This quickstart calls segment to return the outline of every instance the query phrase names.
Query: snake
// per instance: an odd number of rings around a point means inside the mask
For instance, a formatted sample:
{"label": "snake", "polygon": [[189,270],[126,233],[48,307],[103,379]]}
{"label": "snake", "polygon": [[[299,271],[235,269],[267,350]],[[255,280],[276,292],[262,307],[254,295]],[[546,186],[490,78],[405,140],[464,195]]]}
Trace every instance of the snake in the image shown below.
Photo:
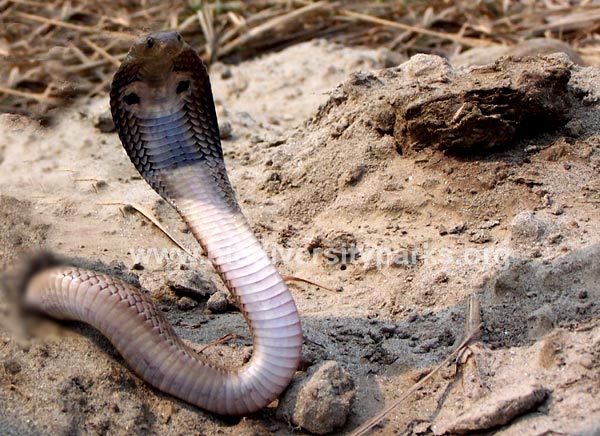
{"label": "snake", "polygon": [[137,287],[111,275],[70,265],[56,265],[45,267],[32,274],[25,286],[24,299],[26,306],[57,319],[80,321],[91,325],[108,338],[134,372],[157,389],[210,412],[222,415],[244,415],[260,410],[277,399],[290,383],[298,367],[303,339],[300,317],[293,297],[242,213],[226,169],[208,71],[198,53],[174,30],[148,34],[135,42],[115,74],[111,85],[110,98],[111,113],[121,142],[132,163],[145,181],[179,213],[221,277],[248,324],[253,342],[252,356],[246,364],[230,367],[213,364],[184,343],[150,297]]}

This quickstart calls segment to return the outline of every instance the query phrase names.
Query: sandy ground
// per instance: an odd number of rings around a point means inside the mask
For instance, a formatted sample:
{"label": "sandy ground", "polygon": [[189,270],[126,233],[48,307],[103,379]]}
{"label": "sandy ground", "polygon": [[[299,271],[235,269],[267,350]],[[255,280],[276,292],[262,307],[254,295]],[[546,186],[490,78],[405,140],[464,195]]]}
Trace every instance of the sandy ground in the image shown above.
{"label": "sandy ground", "polygon": [[[397,139],[373,128],[371,108],[338,102],[343,87],[364,86],[352,71],[380,69],[397,61],[388,53],[344,48],[323,42],[311,42],[238,66],[216,65],[211,72],[222,129],[231,131],[223,143],[230,175],[245,214],[283,273],[303,277],[337,290],[333,292],[306,285],[290,285],[304,322],[304,360],[307,365],[332,358],[353,376],[357,391],[347,424],[338,433],[348,432],[381,410],[448,355],[465,335],[466,302],[471,294],[479,297],[484,328],[482,338],[472,349],[470,371],[446,368],[387,418],[376,434],[432,434],[480,398],[491,398],[502,389],[536,383],[548,392],[543,402],[492,433],[505,435],[600,434],[600,334],[598,298],[600,294],[600,146],[600,69],[573,67],[570,85],[575,96],[571,121],[565,127],[518,142],[487,157],[453,157],[437,150],[409,156],[398,154]],[[0,115],[0,268],[8,268],[24,250],[46,247],[71,256],[103,261],[116,269],[136,274],[181,335],[193,343],[207,343],[233,331],[239,339],[207,351],[217,362],[239,361],[249,356],[251,342],[241,314],[233,310],[216,316],[206,309],[207,295],[224,286],[208,265],[185,258],[159,230],[124,205],[133,204],[151,212],[192,252],[199,248],[177,215],[140,178],[123,151],[115,133],[99,133],[94,122],[107,111],[107,98],[77,104],[57,114],[50,128],[18,116]],[[19,323],[7,296],[0,298],[0,434],[303,434],[267,409],[242,420],[219,418],[156,391],[132,374],[109,342],[89,326],[34,319]],[[308,256],[319,249],[354,255],[354,261],[330,263],[326,258]],[[170,258],[135,259],[134,254],[151,249],[173,251]]]}

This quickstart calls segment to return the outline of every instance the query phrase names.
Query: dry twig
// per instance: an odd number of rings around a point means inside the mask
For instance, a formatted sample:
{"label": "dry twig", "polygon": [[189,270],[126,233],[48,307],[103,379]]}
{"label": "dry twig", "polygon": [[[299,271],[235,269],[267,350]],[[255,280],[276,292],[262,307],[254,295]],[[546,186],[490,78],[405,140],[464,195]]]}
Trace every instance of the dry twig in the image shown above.
{"label": "dry twig", "polygon": [[[220,2],[202,1],[197,8],[185,0],[116,3],[75,0],[68,2],[26,0],[0,1],[0,78],[0,107],[19,113],[41,113],[40,108],[59,105],[62,90],[82,96],[107,92],[110,78],[130,44],[143,31],[177,28],[208,62],[252,57],[264,52],[315,38],[326,38],[345,44],[355,45],[384,46],[405,56],[420,52],[450,55],[471,47],[484,47],[499,44],[513,44],[535,35],[547,35],[570,42],[589,63],[600,62],[600,6],[592,2],[584,2],[574,6],[563,1],[537,0],[526,2],[465,0],[458,2],[443,0],[430,0],[426,2],[326,1],[302,0],[266,0],[259,2],[224,1]],[[58,47],[69,47],[68,51],[52,51]],[[52,90],[53,96],[40,90]]]}
{"label": "dry twig", "polygon": [[229,333],[218,339],[207,344],[200,349],[197,353],[197,354],[201,354],[207,349],[220,344],[226,343],[237,338],[236,334],[230,333]]}
{"label": "dry twig", "polygon": [[332,292],[336,292],[335,290],[325,286],[319,284],[309,280],[294,276],[288,275],[282,275],[283,280],[287,282],[299,282],[315,286],[316,287]]}
{"label": "dry twig", "polygon": [[122,203],[115,202],[111,203],[100,203],[106,205],[116,205],[130,207],[132,208],[143,216],[148,220],[156,227],[176,245],[183,251],[188,255],[193,258],[197,259],[197,257],[172,235],[153,215],[147,211],[141,206],[133,204],[128,204]]}

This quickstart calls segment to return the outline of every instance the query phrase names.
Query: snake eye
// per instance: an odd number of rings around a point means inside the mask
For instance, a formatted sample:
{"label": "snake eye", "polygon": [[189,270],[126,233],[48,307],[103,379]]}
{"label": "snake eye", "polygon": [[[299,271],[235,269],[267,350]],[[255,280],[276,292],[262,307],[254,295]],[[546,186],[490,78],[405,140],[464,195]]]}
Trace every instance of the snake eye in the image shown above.
{"label": "snake eye", "polygon": [[181,41],[181,36],[179,33],[177,36],[177,40],[180,41]]}
{"label": "snake eye", "polygon": [[128,105],[140,104],[140,99],[138,95],[135,93],[129,93],[123,97],[123,101]]}
{"label": "snake eye", "polygon": [[187,81],[180,81],[177,86],[176,89],[176,93],[179,94],[188,90],[189,88],[190,82],[186,80]]}
{"label": "snake eye", "polygon": [[147,43],[146,43],[148,48],[152,48],[154,45],[154,39],[151,37],[149,37],[147,41]]}

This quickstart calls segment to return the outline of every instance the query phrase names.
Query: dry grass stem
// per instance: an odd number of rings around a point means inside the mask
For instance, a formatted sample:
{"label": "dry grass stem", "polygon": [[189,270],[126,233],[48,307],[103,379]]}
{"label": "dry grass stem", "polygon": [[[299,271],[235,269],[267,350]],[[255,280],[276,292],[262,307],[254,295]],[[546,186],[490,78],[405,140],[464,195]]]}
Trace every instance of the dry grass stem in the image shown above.
{"label": "dry grass stem", "polygon": [[134,35],[119,32],[115,32],[103,30],[93,27],[82,26],[40,16],[21,12],[17,12],[16,15],[26,19],[46,24],[50,24],[55,26],[62,27],[84,33],[100,33],[104,36],[110,38],[116,38],[133,42],[138,38]]}
{"label": "dry grass stem", "polygon": [[494,45],[492,42],[479,39],[464,37],[459,35],[434,31],[427,29],[395,22],[388,20],[354,12],[342,10],[341,13],[347,16],[355,18],[360,20],[395,28],[402,30],[449,40],[463,45],[469,47],[486,47]]}
{"label": "dry grass stem", "polygon": [[141,206],[133,204],[128,204],[116,202],[112,202],[108,203],[100,203],[103,205],[113,205],[124,206],[132,208],[143,216],[149,221],[165,235],[169,239],[177,246],[188,255],[193,258],[198,259],[198,258],[171,234],[151,213],[147,211]]}
{"label": "dry grass stem", "polygon": [[114,65],[118,68],[120,64],[119,60],[97,45],[87,38],[83,38],[83,42],[91,48],[101,56]]}
{"label": "dry grass stem", "polygon": [[314,286],[332,292],[336,292],[334,289],[324,286],[309,280],[294,276],[288,275],[282,275],[283,280],[287,282],[299,282]]}
{"label": "dry grass stem", "polygon": [[279,16],[272,19],[263,24],[249,30],[244,34],[225,46],[221,50],[221,54],[226,55],[230,53],[236,48],[245,44],[271,30],[279,26],[282,26],[290,21],[299,19],[302,16],[323,8],[328,8],[329,6],[327,2],[321,1],[290,12],[282,16]]}
{"label": "dry grass stem", "polygon": [[204,346],[196,353],[201,354],[207,349],[220,344],[226,343],[237,338],[236,334],[230,333],[229,333],[218,339],[209,343]]}
{"label": "dry grass stem", "polygon": [[[65,96],[87,96],[108,91],[109,79],[130,45],[143,32],[176,27],[209,64],[218,60],[234,62],[315,38],[325,38],[347,45],[382,46],[406,56],[421,52],[450,56],[472,47],[487,47],[499,44],[511,45],[533,36],[549,36],[569,42],[590,63],[600,63],[600,5],[589,0],[575,5],[560,0],[533,0],[529,2],[494,0],[483,2],[478,0],[409,2],[278,0],[264,0],[259,2],[211,1],[192,2],[177,0],[168,3],[152,0],[115,3],[80,0],[43,2],[34,0],[0,0],[0,78],[0,107],[14,113],[39,114],[46,108],[59,105]],[[51,96],[42,90],[53,90]]]}
{"label": "dry grass stem", "polygon": [[4,87],[5,86],[0,86],[0,93],[21,97],[28,100],[34,100],[40,103],[49,104],[56,104],[59,100],[55,98],[49,96],[45,93],[36,93],[26,92]]}

